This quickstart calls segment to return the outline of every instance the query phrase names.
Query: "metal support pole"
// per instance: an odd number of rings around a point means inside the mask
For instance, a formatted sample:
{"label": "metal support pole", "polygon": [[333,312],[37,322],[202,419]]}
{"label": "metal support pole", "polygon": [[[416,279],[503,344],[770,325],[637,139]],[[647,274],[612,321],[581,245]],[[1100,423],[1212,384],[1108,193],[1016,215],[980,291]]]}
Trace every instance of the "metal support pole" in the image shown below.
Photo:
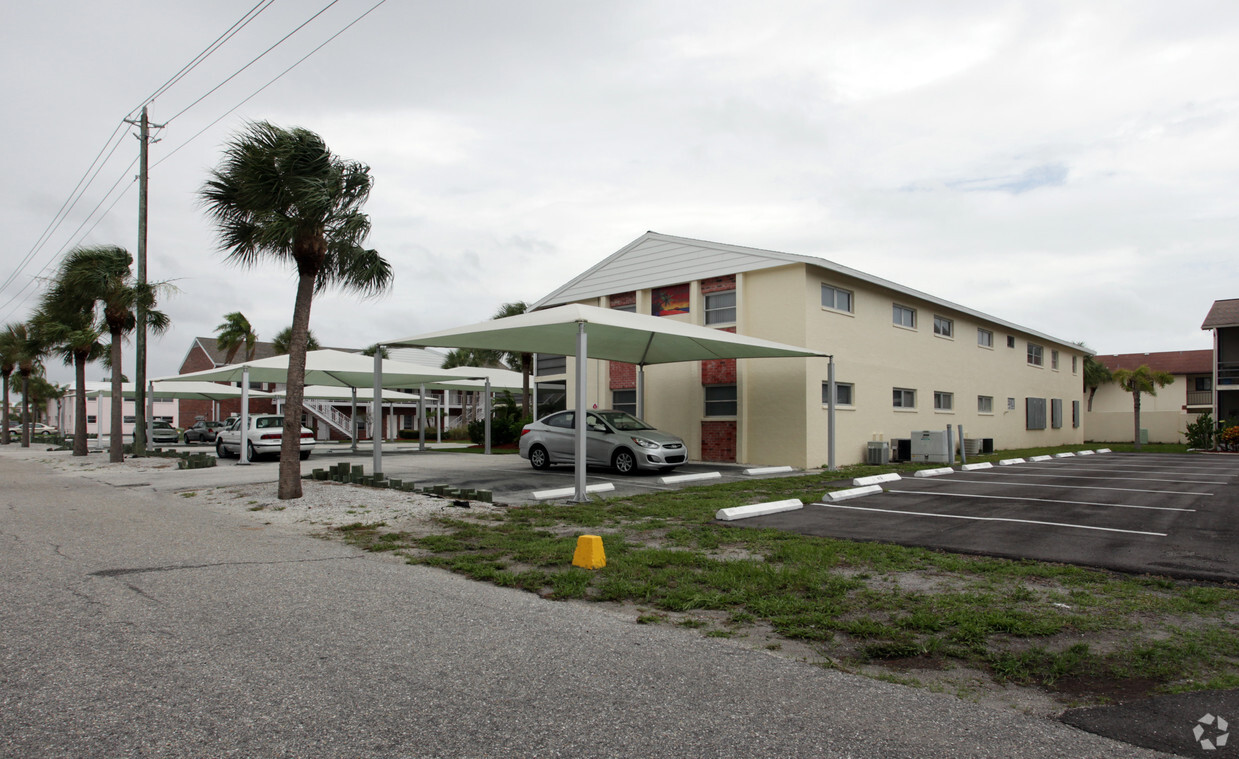
{"label": "metal support pole", "polygon": [[960,452],[960,460],[962,465],[967,465],[966,452],[966,448],[964,444],[964,433],[962,424],[958,424],[957,427]]}
{"label": "metal support pole", "polygon": [[357,405],[357,387],[351,387],[351,411],[350,416],[351,438],[351,452],[356,453],[358,444]]}
{"label": "metal support pole", "polygon": [[484,430],[485,442],[484,453],[488,455],[492,452],[491,446],[492,444],[492,403],[490,378],[488,376],[485,381],[484,413],[485,417],[484,424]]}
{"label": "metal support pole", "polygon": [[955,448],[953,434],[953,429],[949,423],[946,427],[948,461],[952,466],[955,462]]}
{"label": "metal support pole", "polygon": [[426,421],[425,404],[425,395],[426,391],[425,382],[420,385],[418,405],[417,408],[419,436],[419,451],[426,451],[425,430]]}
{"label": "metal support pole", "polygon": [[382,397],[382,353],[381,346],[376,344],[373,360],[373,418],[371,426],[372,434],[374,475],[376,479],[382,474],[382,444],[383,438]]}
{"label": "metal support pole", "polygon": [[[238,465],[249,465],[248,449],[249,417],[248,407],[249,403],[249,366],[244,366],[242,380],[242,392],[240,421],[239,456]],[[283,410],[287,413],[287,407]]]}
{"label": "metal support pole", "polygon": [[575,490],[573,502],[580,503],[587,502],[586,481],[586,427],[587,361],[587,336],[585,322],[578,322],[578,332],[576,350],[576,388],[575,451],[574,467],[575,479]]}
{"label": "metal support pole", "polygon": [[828,413],[828,460],[827,465],[828,471],[836,471],[836,420],[837,390],[836,383],[834,358],[832,354],[828,359],[828,396],[829,400]]}
{"label": "metal support pole", "polygon": [[645,388],[644,363],[637,366],[636,385],[636,415],[638,419],[645,419],[645,411],[644,392]]}

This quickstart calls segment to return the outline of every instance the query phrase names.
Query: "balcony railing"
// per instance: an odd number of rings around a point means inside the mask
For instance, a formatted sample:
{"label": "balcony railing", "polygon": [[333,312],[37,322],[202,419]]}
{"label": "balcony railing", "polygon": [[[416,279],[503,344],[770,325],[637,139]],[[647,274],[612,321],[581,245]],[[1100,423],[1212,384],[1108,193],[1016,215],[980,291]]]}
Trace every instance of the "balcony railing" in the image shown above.
{"label": "balcony railing", "polygon": [[1211,391],[1187,391],[1186,396],[1186,404],[1189,406],[1212,406],[1213,400],[1213,395]]}
{"label": "balcony railing", "polygon": [[1218,386],[1234,386],[1239,385],[1239,362],[1218,362],[1217,369]]}

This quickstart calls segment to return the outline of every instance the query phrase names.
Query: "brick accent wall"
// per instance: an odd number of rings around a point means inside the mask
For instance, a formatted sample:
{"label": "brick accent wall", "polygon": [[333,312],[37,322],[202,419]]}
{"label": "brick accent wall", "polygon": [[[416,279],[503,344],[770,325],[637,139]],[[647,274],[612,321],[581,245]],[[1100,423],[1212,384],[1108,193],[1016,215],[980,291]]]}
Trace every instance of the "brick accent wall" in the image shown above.
{"label": "brick accent wall", "polygon": [[[218,402],[218,415],[213,413],[214,402],[205,400],[191,400],[183,399],[178,401],[180,424],[185,427],[191,426],[199,416],[209,420],[226,420],[229,416],[240,413],[241,405],[240,399],[223,400]],[[215,363],[196,341],[192,349],[181,366],[179,373],[183,374],[215,368]],[[275,413],[275,403],[268,399],[251,399],[249,413],[262,414]]]}
{"label": "brick accent wall", "polygon": [[701,280],[701,291],[703,295],[718,292],[733,290],[736,288],[736,283],[735,274]]}
{"label": "brick accent wall", "polygon": [[717,462],[736,462],[736,444],[737,432],[736,421],[728,421],[702,421],[701,426],[701,452],[702,460]]}
{"label": "brick accent wall", "polygon": [[636,382],[636,364],[611,361],[610,364],[610,375],[609,386],[611,390],[622,389],[635,389],[637,385]]}
{"label": "brick accent wall", "polygon": [[706,360],[701,362],[701,383],[705,385],[736,384],[736,359],[719,359],[717,360]]}
{"label": "brick accent wall", "polygon": [[617,294],[609,296],[609,306],[613,308],[627,306],[635,305],[636,301],[636,291],[631,291],[624,293]]}

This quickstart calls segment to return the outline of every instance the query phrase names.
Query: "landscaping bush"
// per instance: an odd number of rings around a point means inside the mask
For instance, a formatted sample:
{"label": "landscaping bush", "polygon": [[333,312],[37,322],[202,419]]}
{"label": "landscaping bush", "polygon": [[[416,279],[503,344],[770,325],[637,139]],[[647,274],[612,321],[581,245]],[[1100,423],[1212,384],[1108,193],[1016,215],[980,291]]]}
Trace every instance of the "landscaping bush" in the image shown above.
{"label": "landscaping bush", "polygon": [[1225,450],[1235,451],[1239,449],[1239,425],[1232,425],[1222,430],[1218,435],[1218,441],[1220,446]]}
{"label": "landscaping bush", "polygon": [[1187,425],[1185,433],[1190,447],[1197,449],[1211,449],[1213,445],[1213,435],[1214,423],[1210,413],[1205,413],[1197,417],[1195,421]]}

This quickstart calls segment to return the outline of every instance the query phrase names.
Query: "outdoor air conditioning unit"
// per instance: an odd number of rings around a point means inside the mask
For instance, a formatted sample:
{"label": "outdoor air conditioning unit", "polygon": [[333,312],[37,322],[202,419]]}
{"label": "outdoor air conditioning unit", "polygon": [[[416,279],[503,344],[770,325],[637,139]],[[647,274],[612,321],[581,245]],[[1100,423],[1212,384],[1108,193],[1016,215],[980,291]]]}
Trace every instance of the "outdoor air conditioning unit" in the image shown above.
{"label": "outdoor air conditioning unit", "polygon": [[890,444],[886,441],[869,441],[867,449],[867,454],[866,463],[870,465],[885,465],[890,463]]}
{"label": "outdoor air conditioning unit", "polygon": [[953,459],[948,449],[947,434],[944,430],[924,430],[911,432],[911,461],[921,463],[950,463]]}

